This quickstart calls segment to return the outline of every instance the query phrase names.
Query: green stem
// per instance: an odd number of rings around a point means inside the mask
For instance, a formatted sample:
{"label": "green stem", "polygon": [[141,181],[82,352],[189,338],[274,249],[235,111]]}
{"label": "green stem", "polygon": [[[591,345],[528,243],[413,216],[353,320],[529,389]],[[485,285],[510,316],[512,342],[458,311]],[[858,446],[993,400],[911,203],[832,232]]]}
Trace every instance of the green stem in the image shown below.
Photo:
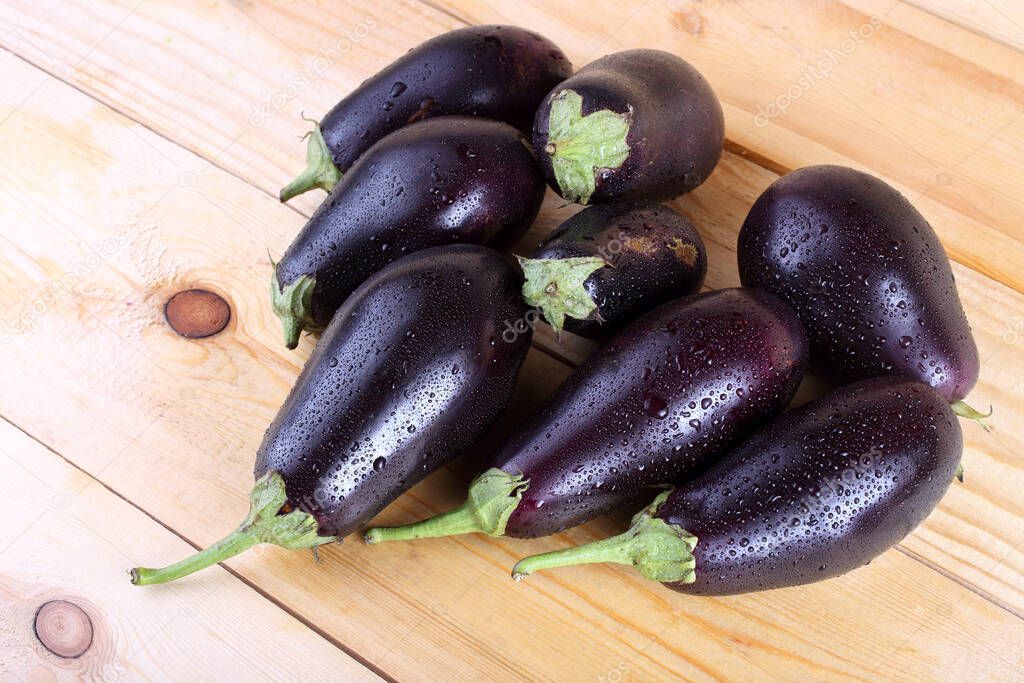
{"label": "green stem", "polygon": [[658,496],[652,503],[634,517],[629,530],[617,536],[576,547],[559,550],[532,556],[520,560],[513,568],[512,575],[517,581],[538,570],[581,564],[610,562],[635,566],[647,579],[673,583],[693,583],[696,577],[694,551],[698,539],[677,525],[670,524],[654,515],[671,492],[667,491]]}
{"label": "green stem", "polygon": [[600,319],[597,304],[586,290],[585,283],[591,274],[609,264],[601,257],[576,257],[560,259],[529,259],[516,256],[526,278],[522,290],[524,299],[528,305],[539,309],[559,337],[566,317],[579,320]]}
{"label": "green stem", "polygon": [[330,192],[339,181],[342,173],[334,164],[330,151],[325,142],[318,122],[312,121],[314,125],[313,130],[307,134],[308,139],[306,156],[307,162],[307,168],[291,182],[281,189],[279,197],[281,202],[285,202],[298,195],[317,187]]}
{"label": "green stem", "polygon": [[311,300],[315,289],[316,278],[305,275],[301,276],[287,286],[280,286],[276,263],[272,273],[270,293],[272,309],[281,321],[284,335],[285,344],[288,349],[296,349],[301,332],[305,329],[312,331],[320,331],[324,328],[318,324],[313,317]]}
{"label": "green stem", "polygon": [[382,542],[432,538],[478,532],[494,536],[504,535],[508,519],[519,504],[523,493],[528,487],[528,481],[520,475],[512,475],[496,468],[491,468],[480,475],[470,484],[467,500],[457,508],[419,522],[399,527],[375,527],[364,532],[364,539],[369,545]]}
{"label": "green stem", "polygon": [[258,536],[251,531],[240,527],[223,539],[190,557],[160,569],[140,568],[131,569],[131,582],[135,585],[150,585],[170,582],[235,556],[260,543]]}
{"label": "green stem", "polygon": [[570,201],[587,204],[596,188],[596,178],[603,170],[620,168],[628,157],[630,149],[627,139],[631,125],[631,110],[621,114],[605,109],[583,116],[583,97],[575,91],[567,88],[552,98],[547,129],[548,142],[542,151],[549,156],[561,196]]}
{"label": "green stem", "polygon": [[296,509],[282,515],[281,511],[288,500],[284,480],[277,471],[269,471],[257,481],[250,495],[250,511],[243,523],[233,532],[220,541],[184,560],[160,569],[137,567],[130,571],[131,580],[134,585],[148,585],[164,583],[178,579],[237,555],[260,543],[269,543],[292,549],[315,547],[322,544],[336,541],[337,537],[317,535],[318,524],[310,514]]}
{"label": "green stem", "polygon": [[977,422],[987,431],[991,431],[991,427],[984,421],[993,414],[993,409],[991,405],[988,413],[982,413],[961,400],[951,404],[951,408],[956,415],[964,418],[973,420]]}

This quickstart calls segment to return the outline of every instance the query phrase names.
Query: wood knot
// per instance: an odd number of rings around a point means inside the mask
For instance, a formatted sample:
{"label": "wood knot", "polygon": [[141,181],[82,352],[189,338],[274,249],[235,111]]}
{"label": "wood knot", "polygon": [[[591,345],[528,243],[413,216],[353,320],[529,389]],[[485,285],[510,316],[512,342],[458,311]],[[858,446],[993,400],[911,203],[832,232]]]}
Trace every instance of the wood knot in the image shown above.
{"label": "wood knot", "polygon": [[223,330],[231,318],[231,306],[220,296],[204,289],[189,289],[177,293],[168,300],[165,306],[165,318],[172,329],[181,336],[194,339],[209,337]]}
{"label": "wood knot", "polygon": [[80,606],[65,600],[55,600],[44,603],[37,611],[34,622],[35,635],[45,648],[59,657],[71,659],[77,658],[84,654],[92,645],[94,632],[92,622],[87,613]]}

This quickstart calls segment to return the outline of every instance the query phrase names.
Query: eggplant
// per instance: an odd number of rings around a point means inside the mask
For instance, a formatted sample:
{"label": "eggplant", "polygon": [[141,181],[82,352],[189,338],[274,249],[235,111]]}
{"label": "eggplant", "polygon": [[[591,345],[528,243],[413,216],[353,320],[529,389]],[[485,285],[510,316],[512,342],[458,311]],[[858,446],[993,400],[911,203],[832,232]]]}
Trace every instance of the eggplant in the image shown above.
{"label": "eggplant", "polygon": [[706,249],[698,233],[688,219],[668,207],[653,202],[635,201],[591,206],[569,218],[545,240],[529,258],[518,258],[527,280],[523,290],[526,303],[539,309],[557,334],[563,329],[591,339],[601,338],[617,330],[643,313],[673,299],[697,292],[703,283],[707,268]]}
{"label": "eggplant", "polygon": [[667,200],[695,189],[711,174],[721,156],[724,140],[724,119],[721,105],[707,81],[693,66],[676,56],[660,50],[636,49],[607,55],[581,69],[552,89],[537,110],[533,131],[534,146],[552,188],[569,201],[585,204],[630,199]]}
{"label": "eggplant", "polygon": [[369,529],[363,537],[370,543],[475,532],[524,538],[548,535],[581,523],[642,497],[650,488],[693,475],[768,418],[784,409],[800,383],[807,354],[806,336],[795,315],[779,298],[756,289],[726,289],[697,295],[668,303],[629,325],[570,375],[549,403],[499,449],[489,468],[470,484],[467,502],[457,509],[406,527]]}
{"label": "eggplant", "polygon": [[962,454],[963,441],[960,426],[946,399],[930,386],[908,378],[890,376],[864,380],[840,388],[773,421],[694,480],[661,494],[634,518],[631,528],[622,535],[585,545],[526,558],[517,564],[512,573],[517,579],[541,569],[590,562],[633,564],[645,576],[680,592],[703,595],[725,595],[805,584],[831,578],[863,566],[905,537],[933,510],[951,483]]}
{"label": "eggplant", "polygon": [[313,215],[275,266],[271,284],[271,304],[283,324],[286,346],[295,348],[301,330],[322,331],[343,301],[370,275],[402,255],[424,248],[460,242],[482,244],[511,242],[528,228],[539,210],[546,187],[525,137],[508,124],[472,117],[443,117],[408,126],[384,138],[362,156]]}
{"label": "eggplant", "polygon": [[903,375],[931,385],[963,416],[978,419],[986,416],[961,402],[978,380],[979,354],[959,297],[950,263],[932,227],[900,192],[869,174],[839,166],[820,165],[798,169],[775,181],[754,203],[739,234],[737,251],[740,276],[743,285],[764,288],[782,297],[794,308],[809,333],[812,361],[822,374],[842,383],[887,374]]}
{"label": "eggplant", "polygon": [[288,548],[316,547],[350,534],[424,476],[474,443],[506,406],[531,341],[529,331],[508,342],[499,338],[503,320],[521,318],[527,310],[519,295],[520,279],[499,253],[480,245],[456,245],[425,250],[396,261],[363,284],[345,303],[326,330],[258,449],[250,514],[235,532],[193,557],[163,569],[135,568],[130,575],[136,585],[168,582],[233,556],[258,543],[273,543]]}
{"label": "eggplant", "polygon": [[426,118],[447,115],[473,115],[504,121],[529,134],[537,106],[549,91],[573,72],[570,61],[555,44],[535,32],[514,26],[484,25],[458,29],[440,35],[409,51],[360,86],[334,106],[312,130],[307,145],[307,169],[279,192],[282,202],[316,187],[329,191],[362,154],[378,141],[404,126]]}

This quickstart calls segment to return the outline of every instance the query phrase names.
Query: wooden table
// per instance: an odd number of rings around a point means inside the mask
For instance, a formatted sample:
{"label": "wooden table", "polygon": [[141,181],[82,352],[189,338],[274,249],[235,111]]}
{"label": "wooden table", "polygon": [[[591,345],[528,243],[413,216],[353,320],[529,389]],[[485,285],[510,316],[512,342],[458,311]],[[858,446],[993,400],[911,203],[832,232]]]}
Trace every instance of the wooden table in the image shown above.
{"label": "wooden table", "polygon": [[[0,679],[335,680],[790,680],[1024,680],[1024,362],[1024,10],[1016,0],[853,0],[843,3],[621,0],[610,2],[395,1],[391,2],[173,2],[169,0],[6,0],[0,10],[0,231]],[[738,227],[754,198],[782,172],[812,163],[838,163],[866,169],[900,188],[934,225],[948,250],[984,365],[971,402],[996,408],[992,434],[965,423],[967,478],[906,541],[865,568],[824,584],[723,599],[695,599],[649,585],[628,568],[593,566],[555,571],[516,585],[507,570],[520,555],[593,540],[621,528],[623,518],[606,519],[533,543],[470,537],[369,548],[356,540],[321,551],[319,565],[307,554],[265,547],[179,583],[147,590],[130,586],[124,570],[137,563],[169,562],[220,537],[244,516],[254,450],[314,343],[286,352],[266,299],[270,252],[279,255],[322,197],[312,193],[282,207],[275,193],[303,164],[301,111],[317,117],[357,83],[430,36],[466,23],[508,22],[533,27],[561,45],[578,66],[611,51],[641,45],[682,54],[706,75],[721,97],[727,121],[728,150],[710,181],[675,206],[695,220],[709,247],[711,288],[738,284],[733,247]],[[524,370],[506,429],[547,395],[588,348],[574,341],[561,348],[542,330]],[[166,324],[162,307],[173,294],[191,287],[214,291],[229,303],[232,316],[224,332],[198,341],[177,336]],[[448,508],[461,498],[469,469],[458,464],[435,474],[384,511],[381,522],[401,523]],[[526,246],[574,211],[550,196]]]}

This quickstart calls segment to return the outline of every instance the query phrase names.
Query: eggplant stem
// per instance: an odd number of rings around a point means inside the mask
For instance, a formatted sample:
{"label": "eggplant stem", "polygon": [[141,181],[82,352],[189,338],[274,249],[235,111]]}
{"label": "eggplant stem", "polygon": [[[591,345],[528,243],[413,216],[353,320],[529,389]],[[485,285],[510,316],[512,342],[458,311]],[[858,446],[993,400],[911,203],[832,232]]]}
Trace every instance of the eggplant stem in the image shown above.
{"label": "eggplant stem", "polygon": [[511,475],[497,468],[491,468],[480,475],[470,484],[467,500],[457,508],[416,523],[398,527],[375,527],[364,531],[364,539],[369,545],[382,542],[434,538],[478,532],[494,536],[504,535],[508,520],[521,501],[523,492],[528,488],[529,482],[520,475]]}
{"label": "eggplant stem", "polygon": [[314,332],[324,329],[315,320],[312,313],[312,297],[316,283],[315,277],[303,275],[287,286],[281,287],[278,277],[278,268],[276,264],[272,273],[270,291],[272,309],[282,323],[285,344],[288,349],[296,349],[301,332],[305,329]]}
{"label": "eggplant stem", "polygon": [[233,557],[260,543],[258,536],[251,531],[240,527],[223,539],[203,550],[181,561],[159,569],[136,567],[130,571],[132,584],[140,586],[167,583]]}
{"label": "eggplant stem", "polygon": [[961,400],[951,404],[951,408],[956,415],[964,418],[973,420],[982,426],[985,431],[990,432],[992,428],[984,421],[993,414],[993,407],[990,405],[988,413],[982,413],[965,402]]}
{"label": "eggplant stem", "polygon": [[583,115],[583,98],[575,91],[566,88],[552,99],[547,127],[548,141],[543,150],[549,157],[561,196],[570,201],[587,204],[596,189],[597,176],[605,169],[620,168],[630,154],[630,148],[627,139],[631,127],[632,109],[620,114],[607,108]]}
{"label": "eggplant stem", "polygon": [[592,273],[609,265],[602,257],[575,257],[560,259],[530,259],[516,256],[526,278],[522,288],[523,298],[529,306],[539,309],[560,339],[566,317],[582,320],[602,320],[596,303],[586,289],[585,283]]}
{"label": "eggplant stem", "polygon": [[307,168],[281,190],[279,196],[281,202],[286,202],[296,196],[317,187],[330,192],[339,181],[342,175],[341,171],[335,166],[330,152],[323,138],[321,129],[318,122],[314,122],[314,128],[308,135],[306,159],[307,159]]}
{"label": "eggplant stem", "polygon": [[667,491],[656,497],[652,503],[634,517],[630,529],[620,535],[583,545],[531,556],[521,560],[513,567],[512,577],[518,581],[539,570],[589,563],[615,563],[635,566],[647,579],[671,583],[692,583],[696,580],[694,551],[698,539],[680,527],[654,516],[658,509],[671,492]]}
{"label": "eggplant stem", "polygon": [[318,525],[315,519],[308,513],[295,509],[285,514],[280,514],[287,500],[284,480],[277,471],[269,471],[257,481],[250,495],[250,511],[243,523],[234,531],[223,539],[186,559],[159,569],[138,567],[130,570],[131,582],[135,585],[150,585],[170,582],[231,558],[260,543],[270,543],[291,549],[308,548],[336,541],[335,536],[321,536],[317,533]]}

